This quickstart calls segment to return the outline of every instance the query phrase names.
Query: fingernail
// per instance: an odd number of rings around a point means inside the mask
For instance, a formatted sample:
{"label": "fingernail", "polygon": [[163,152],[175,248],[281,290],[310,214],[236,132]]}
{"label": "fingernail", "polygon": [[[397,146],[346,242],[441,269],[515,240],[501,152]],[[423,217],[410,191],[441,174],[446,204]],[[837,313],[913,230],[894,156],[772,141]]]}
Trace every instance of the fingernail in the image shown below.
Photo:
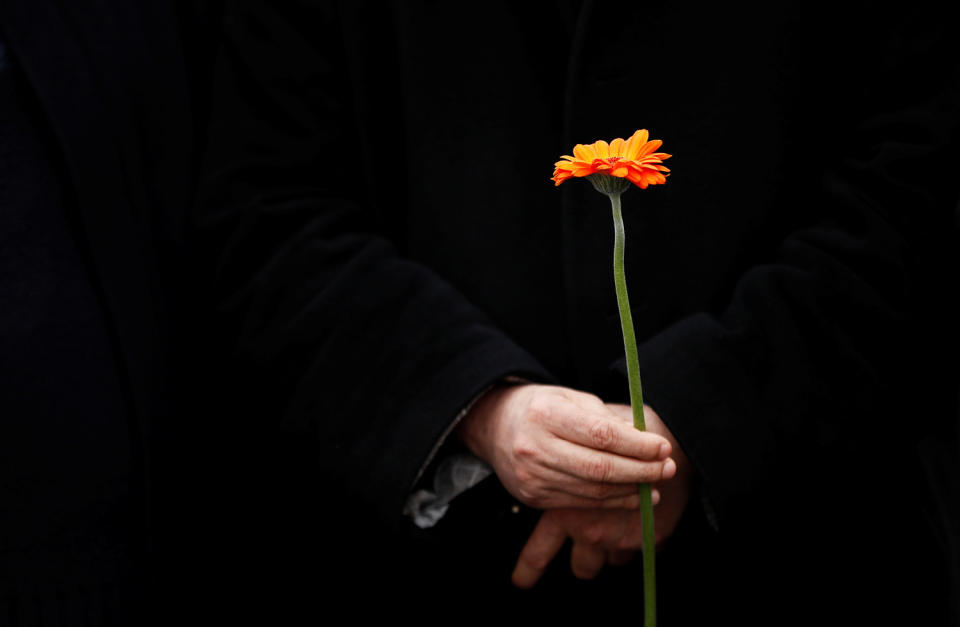
{"label": "fingernail", "polygon": [[671,478],[675,475],[676,471],[676,462],[671,458],[664,463],[663,472],[663,478],[667,479]]}
{"label": "fingernail", "polygon": [[653,504],[653,505],[657,505],[660,501],[661,497],[660,492],[656,489],[652,489],[651,492],[651,500]]}

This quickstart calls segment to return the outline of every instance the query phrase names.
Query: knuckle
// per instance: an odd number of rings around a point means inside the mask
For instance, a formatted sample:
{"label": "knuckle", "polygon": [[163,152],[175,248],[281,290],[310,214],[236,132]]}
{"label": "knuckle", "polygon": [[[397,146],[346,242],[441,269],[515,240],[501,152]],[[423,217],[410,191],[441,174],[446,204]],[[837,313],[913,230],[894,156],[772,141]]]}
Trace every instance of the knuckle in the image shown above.
{"label": "knuckle", "polygon": [[522,460],[530,460],[536,456],[536,448],[531,440],[524,438],[519,438],[513,442],[512,449],[512,454],[515,459]]}
{"label": "knuckle", "polygon": [[616,431],[610,422],[603,420],[596,420],[589,428],[590,439],[595,448],[602,449],[608,449],[617,444],[619,438]]}
{"label": "knuckle", "polygon": [[534,476],[530,471],[523,467],[517,467],[514,472],[514,476],[516,480],[525,490],[529,489],[534,480]]}
{"label": "knuckle", "polygon": [[542,396],[536,396],[531,399],[527,409],[528,418],[534,422],[541,423],[547,421],[552,412],[551,411],[551,404],[548,399],[547,399]]}
{"label": "knuckle", "polygon": [[529,474],[524,474],[523,478],[515,475],[518,482],[513,492],[516,497],[524,504],[537,509],[543,509],[546,507],[549,495],[543,488],[540,481],[534,476]]}
{"label": "knuckle", "polygon": [[585,476],[592,481],[602,483],[606,483],[610,481],[612,473],[612,463],[603,456],[597,456],[588,461],[584,469]]}
{"label": "knuckle", "polygon": [[599,522],[594,522],[587,525],[583,530],[583,540],[590,545],[598,545],[603,541],[606,530],[604,525]]}

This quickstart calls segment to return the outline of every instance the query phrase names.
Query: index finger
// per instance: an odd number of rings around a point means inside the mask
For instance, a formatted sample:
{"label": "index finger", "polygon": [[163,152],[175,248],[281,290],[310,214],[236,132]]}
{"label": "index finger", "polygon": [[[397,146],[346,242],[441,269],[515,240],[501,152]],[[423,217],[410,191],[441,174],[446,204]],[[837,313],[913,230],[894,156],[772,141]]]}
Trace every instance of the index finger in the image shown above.
{"label": "index finger", "polygon": [[671,454],[671,445],[667,439],[654,433],[638,430],[610,411],[600,412],[588,412],[582,410],[560,414],[555,422],[554,434],[563,439],[584,446],[646,461],[665,460]]}
{"label": "index finger", "polygon": [[533,587],[541,577],[552,560],[559,552],[567,538],[566,532],[555,523],[549,513],[544,513],[522,550],[519,557],[512,575],[512,581],[515,586],[526,589]]}

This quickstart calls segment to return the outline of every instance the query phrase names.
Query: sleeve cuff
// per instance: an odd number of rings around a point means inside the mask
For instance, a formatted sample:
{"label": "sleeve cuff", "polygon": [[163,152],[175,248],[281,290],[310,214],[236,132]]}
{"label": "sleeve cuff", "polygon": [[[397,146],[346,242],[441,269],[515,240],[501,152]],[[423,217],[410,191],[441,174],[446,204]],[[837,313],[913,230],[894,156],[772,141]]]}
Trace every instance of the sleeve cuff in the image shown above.
{"label": "sleeve cuff", "polygon": [[[453,499],[493,474],[492,468],[474,455],[466,452],[441,453],[433,473],[432,489],[421,488],[414,490],[405,503],[404,514],[413,521],[416,526],[426,529],[434,526],[444,515]],[[414,485],[420,483],[424,477],[431,474],[428,469],[448,442],[449,436],[478,401],[496,385],[530,383],[526,378],[509,375],[488,386],[460,411],[431,450],[417,475]]]}

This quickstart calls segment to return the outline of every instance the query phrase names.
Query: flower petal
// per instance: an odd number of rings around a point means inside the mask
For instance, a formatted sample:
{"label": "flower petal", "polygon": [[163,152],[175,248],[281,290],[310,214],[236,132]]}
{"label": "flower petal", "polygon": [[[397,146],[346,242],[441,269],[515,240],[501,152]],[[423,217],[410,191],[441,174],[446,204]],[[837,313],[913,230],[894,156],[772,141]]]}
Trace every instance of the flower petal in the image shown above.
{"label": "flower petal", "polygon": [[662,140],[653,140],[652,141],[646,142],[639,152],[636,158],[644,157],[651,153],[662,145]]}
{"label": "flower petal", "polygon": [[596,174],[625,178],[632,183],[644,189],[650,185],[665,183],[671,169],[662,166],[662,161],[671,157],[669,153],[655,152],[662,144],[662,140],[649,140],[649,132],[645,129],[636,130],[628,140],[617,138],[608,143],[602,140],[589,144],[577,144],[572,151],[574,156],[564,155],[556,162],[552,180],[558,185],[572,177],[580,178]]}
{"label": "flower petal", "polygon": [[589,162],[597,158],[597,155],[592,146],[581,144],[577,144],[572,151],[578,160]]}
{"label": "flower petal", "polygon": [[623,150],[626,143],[622,138],[616,138],[610,143],[609,152],[611,157],[624,156]]}
{"label": "flower petal", "polygon": [[626,144],[623,155],[627,159],[636,159],[639,151],[646,142],[649,136],[647,129],[640,129],[633,134]]}

